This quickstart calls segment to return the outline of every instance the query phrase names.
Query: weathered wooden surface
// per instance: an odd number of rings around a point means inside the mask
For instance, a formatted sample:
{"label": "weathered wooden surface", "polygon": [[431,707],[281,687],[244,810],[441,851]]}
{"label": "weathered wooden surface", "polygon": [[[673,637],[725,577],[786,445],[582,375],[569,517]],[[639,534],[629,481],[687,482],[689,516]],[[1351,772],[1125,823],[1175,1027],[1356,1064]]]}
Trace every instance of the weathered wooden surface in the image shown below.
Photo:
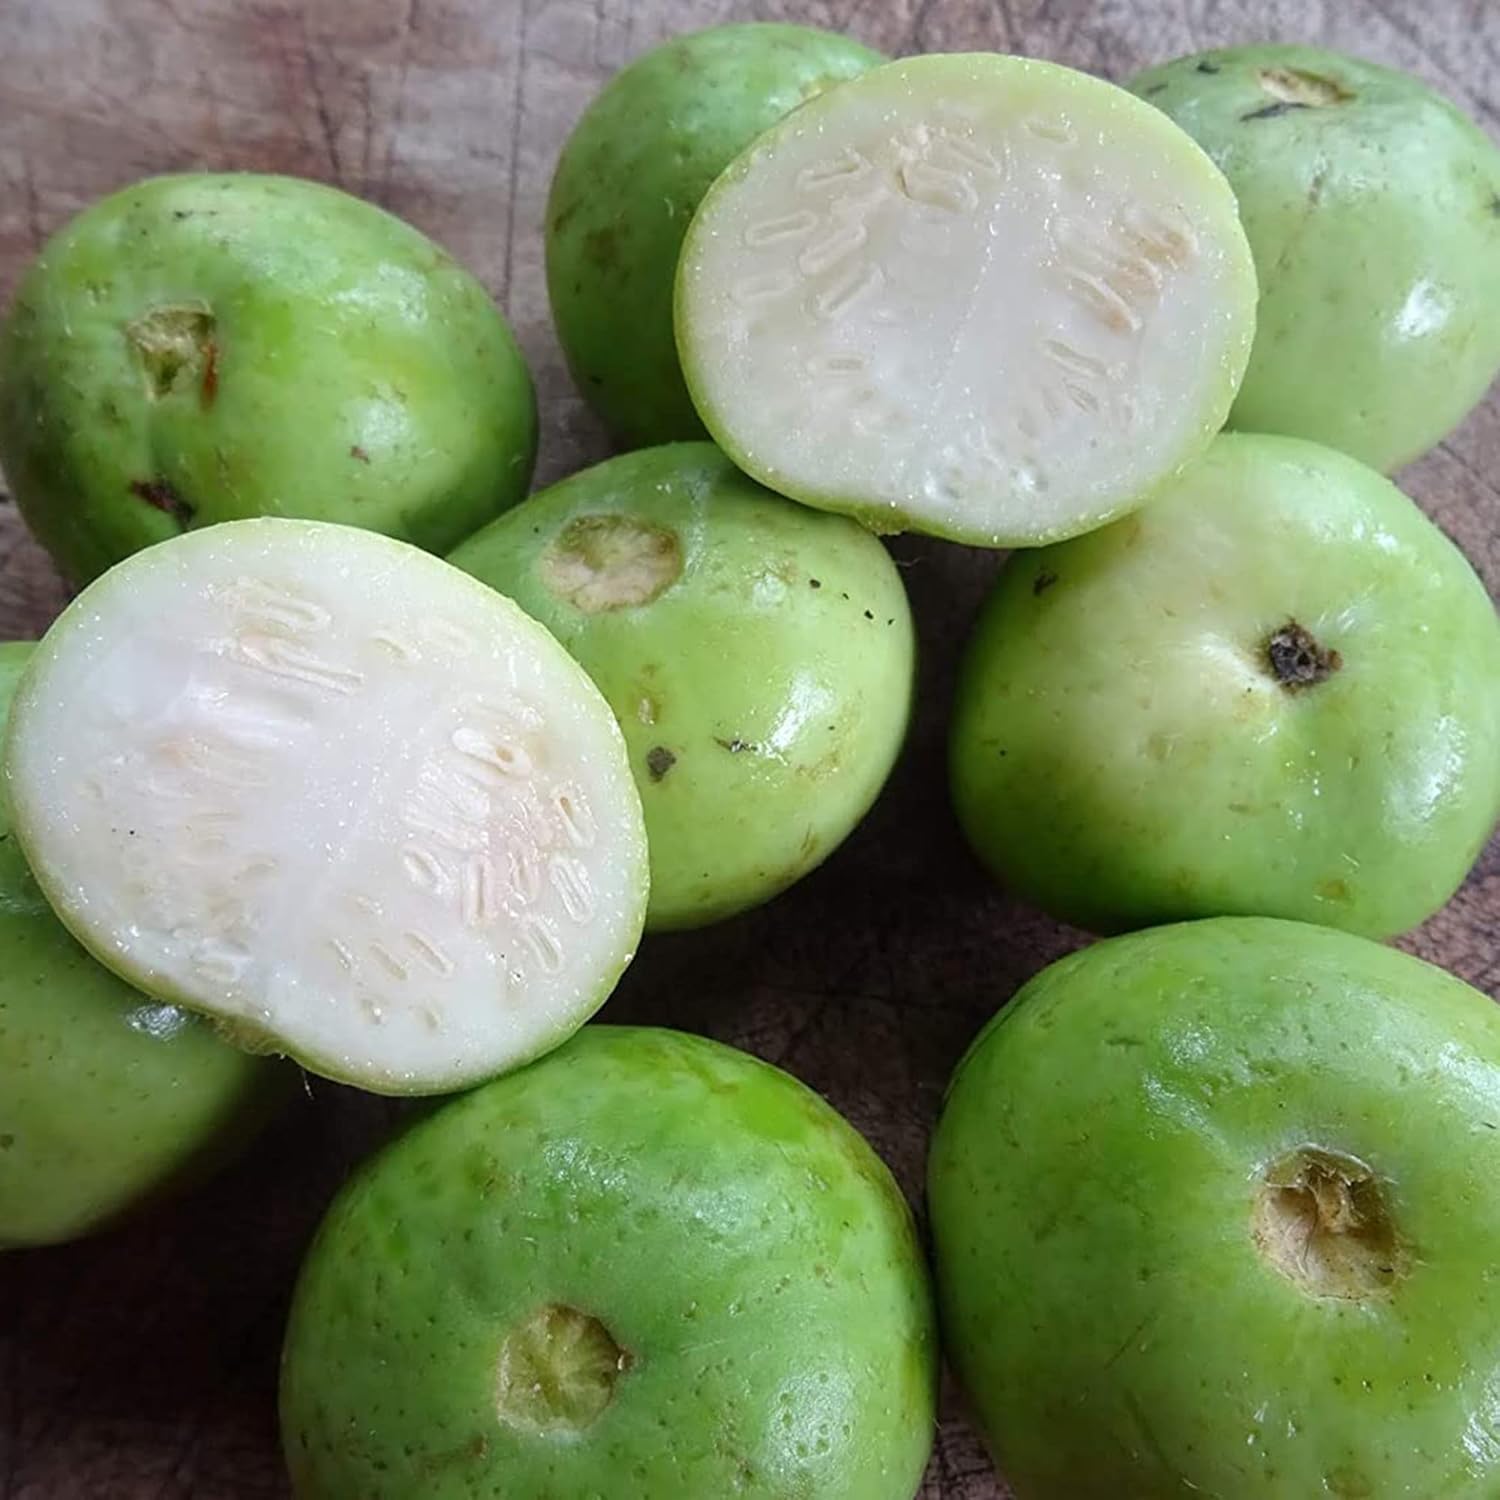
{"label": "weathered wooden surface", "polygon": [[[546,0],[0,0],[0,297],[48,231],[91,198],[144,173],[193,167],[272,169],[333,180],[410,218],[470,264],[505,303],[535,369],[543,411],[543,482],[603,455],[604,442],[571,391],[548,322],[542,272],[541,214],[551,165],[571,122],[608,72],[669,33],[734,18],[798,19],[845,29],[890,52],[979,48],[1024,51],[1122,77],[1148,61],[1206,45],[1273,37],[1324,42],[1407,67],[1442,85],[1492,129],[1500,128],[1500,6],[1478,0]],[[179,1207],[96,1243],[0,1261],[0,1500],[251,1500],[284,1495],[274,1419],[275,1360],[287,1292],[301,1251],[334,1186],[395,1119],[394,1107],[316,1082],[302,1108],[241,1167]],[[867,1132],[918,1201],[926,1136],[948,1068],[982,1021],[1029,975],[1078,939],[989,889],[960,843],[946,805],[941,750],[953,651],[995,561],[957,548],[898,541],[925,646],[920,716],[905,763],[869,823],[821,872],[772,907],[711,932],[651,942],[607,1014],[704,1030],[787,1066],[825,1093]],[[1500,494],[1488,477],[1500,458],[1500,404],[1493,400],[1448,444],[1409,471],[1407,487],[1466,549],[1493,591],[1500,591]],[[1467,888],[1408,945],[1500,995],[1500,845],[1493,844]],[[64,596],[8,504],[0,503],[0,638],[38,632]],[[923,1500],[991,1500],[1001,1492],[951,1400]]]}

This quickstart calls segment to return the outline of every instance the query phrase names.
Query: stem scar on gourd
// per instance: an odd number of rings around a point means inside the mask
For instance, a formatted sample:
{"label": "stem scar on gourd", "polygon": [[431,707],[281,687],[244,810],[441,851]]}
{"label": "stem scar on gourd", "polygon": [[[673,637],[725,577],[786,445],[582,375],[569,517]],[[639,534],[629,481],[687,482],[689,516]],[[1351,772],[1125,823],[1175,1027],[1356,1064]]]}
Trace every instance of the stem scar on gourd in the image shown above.
{"label": "stem scar on gourd", "polygon": [[1251,1237],[1265,1262],[1310,1296],[1360,1301],[1388,1293],[1405,1272],[1409,1257],[1397,1233],[1386,1191],[1373,1169],[1354,1156],[1306,1144],[1275,1161],[1264,1173],[1252,1209]]}
{"label": "stem scar on gourd", "polygon": [[657,598],[677,581],[684,567],[681,545],[675,532],[633,516],[613,513],[578,516],[571,520],[550,544],[537,563],[542,582],[556,596],[582,612],[590,614],[645,605]]}
{"label": "stem scar on gourd", "polygon": [[543,1435],[571,1436],[589,1428],[611,1402],[619,1379],[632,1367],[634,1357],[617,1343],[600,1319],[565,1304],[545,1304],[509,1331],[502,1342],[497,1363],[496,1412],[502,1424],[520,1431]]}
{"label": "stem scar on gourd", "polygon": [[1266,639],[1264,650],[1272,675],[1288,692],[1297,692],[1326,680],[1343,666],[1342,656],[1337,650],[1322,646],[1313,635],[1291,618]]}

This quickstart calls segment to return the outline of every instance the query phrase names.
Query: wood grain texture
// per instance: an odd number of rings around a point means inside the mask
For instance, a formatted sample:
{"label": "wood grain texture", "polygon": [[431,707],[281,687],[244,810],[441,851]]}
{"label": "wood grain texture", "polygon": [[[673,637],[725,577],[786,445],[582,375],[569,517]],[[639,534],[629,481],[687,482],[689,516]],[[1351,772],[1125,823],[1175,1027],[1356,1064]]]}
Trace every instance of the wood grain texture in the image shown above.
{"label": "wood grain texture", "polygon": [[[411,219],[473,267],[507,307],[536,373],[543,418],[542,482],[604,455],[602,436],[572,392],[549,326],[542,270],[542,211],[551,165],[570,125],[608,73],[669,33],[731,19],[797,19],[844,29],[889,52],[979,48],[1026,51],[1122,78],[1146,62],[1204,46],[1279,37],[1338,46],[1421,73],[1500,131],[1500,6],[1478,0],[574,0],[0,0],[0,298],[48,232],[93,197],[146,173],[196,167],[280,170],[334,181]],[[399,1116],[396,1106],[313,1081],[306,1103],[241,1166],[187,1202],[94,1244],[6,1257],[0,1267],[0,1500],[266,1500],[287,1494],[276,1445],[274,1394],[278,1340],[293,1271],[331,1191]],[[828,866],[771,907],[710,932],[651,941],[606,1014],[703,1030],[790,1068],[833,1100],[871,1138],[918,1202],[926,1138],[949,1067],[982,1022],[1026,978],[1080,939],[992,890],[962,846],[947,807],[941,751],[954,652],[996,559],[905,539],[897,543],[925,648],[920,713],[908,755],[875,814]],[[1493,399],[1448,443],[1408,471],[1406,485],[1500,592],[1500,406]],[[1500,996],[1500,846],[1493,843],[1463,893],[1407,944]],[[65,595],[8,504],[0,501],[0,638],[39,632]],[[1001,1493],[951,1394],[922,1500],[992,1500]]]}

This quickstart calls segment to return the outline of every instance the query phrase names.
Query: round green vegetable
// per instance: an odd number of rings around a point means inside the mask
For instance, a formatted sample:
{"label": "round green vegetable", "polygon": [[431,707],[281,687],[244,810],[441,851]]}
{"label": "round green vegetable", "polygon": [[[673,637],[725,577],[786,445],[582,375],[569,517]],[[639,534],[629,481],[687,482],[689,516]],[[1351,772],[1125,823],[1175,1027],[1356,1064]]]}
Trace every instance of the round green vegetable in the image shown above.
{"label": "round green vegetable", "polygon": [[998,1015],[958,1066],[932,1149],[929,1192],[946,1347],[1016,1500],[1175,1500],[1190,1493],[1239,1500],[1418,1496],[1486,1500],[1500,1492],[1500,1447],[1493,1439],[1500,1360],[1496,1266],[1500,1245],[1500,1008],[1441,970],[1365,940],[1299,923],[1226,918],[1165,928],[1097,944],[1041,973]]}
{"label": "round green vegetable", "polygon": [[613,715],[586,676],[544,629],[490,589],[414,547],[355,528],[269,517],[191,532],[131,557],[86,589],[49,629],[15,701],[2,766],[18,839],[58,915],[105,964],[150,993],[211,1014],[259,1047],[285,1051],[318,1073],[387,1093],[436,1093],[484,1079],[556,1045],[603,1003],[635,950],[647,905],[647,856],[639,802]]}
{"label": "round green vegetable", "polygon": [[1088,537],[1011,558],[983,612],[961,673],[950,749],[956,810],[977,852],[1004,881],[1054,914],[1101,932],[1197,915],[1260,914],[1299,918],[1382,937],[1411,927],[1439,908],[1461,883],[1500,814],[1500,627],[1493,604],[1461,553],[1388,481],[1346,456],[1293,438],[1226,435],[1138,514]]}
{"label": "round green vegetable", "polygon": [[1305,437],[1339,448],[1382,470],[1395,468],[1438,442],[1478,402],[1500,365],[1500,152],[1472,120],[1418,79],[1341,54],[1304,47],[1274,45],[1236,48],[1188,56],[1144,72],[1129,85],[1194,136],[1221,167],[1235,190],[1261,284],[1257,332],[1250,364],[1230,419],[1235,428]]}
{"label": "round green vegetable", "polygon": [[447,1105],[364,1169],[334,1204],[306,1260],[294,1300],[282,1363],[281,1432],[300,1500],[466,1500],[479,1494],[565,1500],[790,1500],[911,1500],[933,1436],[937,1351],[926,1274],[906,1203],[882,1163],[842,1117],[792,1078],[748,1056],[704,1039],[656,1030],[588,1027],[554,1056]]}
{"label": "round green vegetable", "polygon": [[478,282],[418,231],[367,203],[313,182],[244,174],[169,176],[141,182],[93,205],[50,239],[23,280],[0,341],[0,461],[28,524],[67,574],[84,582],[139,548],[211,522],[264,515],[296,516],[358,524],[440,552],[525,495],[536,447],[536,414],[529,375],[504,320]]}
{"label": "round green vegetable", "polygon": [[813,868],[847,836],[874,801],[900,749],[911,705],[914,649],[912,620],[899,574],[881,543],[851,521],[810,511],[763,490],[708,444],[678,444],[627,455],[588,470],[529,500],[461,546],[450,560],[512,598],[547,627],[587,670],[620,719],[644,807],[652,871],[648,926],[660,929],[701,925],[765,901]]}
{"label": "round green vegetable", "polygon": [[784,24],[752,23],[727,25],[669,40],[629,65],[610,82],[580,119],[561,154],[547,205],[546,268],[554,321],[578,389],[620,442],[632,447],[698,437],[704,432],[683,381],[673,336],[672,292],[680,245],[689,220],[711,182],[755,137],[805,100],[881,62],[880,55],[847,38],[819,29]]}
{"label": "round green vegetable", "polygon": [[1142,503],[1153,486],[1200,452],[1223,424],[1252,346],[1255,271],[1228,183],[1188,136],[1123,89],[1062,67],[1021,58],[978,54],[912,58],[880,67],[807,103],[747,147],[707,193],[684,239],[676,290],[676,330],[685,378],[709,432],[735,462],[770,488],[819,508],[849,513],[882,532],[910,528],[988,546],[1029,544],[1084,532]]}
{"label": "round green vegetable", "polygon": [[[241,1052],[217,1038],[208,1026],[167,1005],[150,1002],[93,961],[56,920],[16,848],[0,801],[0,1248],[50,1244],[75,1239],[206,1173],[244,1143],[289,1095],[297,1075],[283,1065]],[[0,728],[33,645],[0,642]]]}

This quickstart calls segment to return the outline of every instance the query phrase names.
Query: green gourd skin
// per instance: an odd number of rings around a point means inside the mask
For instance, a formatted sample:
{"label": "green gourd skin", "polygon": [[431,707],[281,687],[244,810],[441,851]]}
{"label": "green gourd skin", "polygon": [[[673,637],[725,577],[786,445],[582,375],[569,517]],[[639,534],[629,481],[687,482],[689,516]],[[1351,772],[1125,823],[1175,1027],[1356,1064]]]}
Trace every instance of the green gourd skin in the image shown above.
{"label": "green gourd skin", "polygon": [[554,320],[578,390],[622,446],[637,447],[705,436],[680,372],[673,328],[673,288],[680,244],[694,210],[713,180],[758,135],[809,98],[880,63],[883,56],[847,38],[814,28],[772,23],[731,24],[671,39],[633,62],[606,86],[576,125],[560,157],[547,205],[546,273]]}
{"label": "green gourd skin", "polygon": [[[444,1106],[365,1167],[336,1200],[307,1257],[294,1299],[282,1362],[281,1434],[300,1500],[462,1500],[501,1493],[536,1500],[911,1500],[931,1446],[938,1358],[928,1281],[908,1208],[889,1173],[858,1134],[822,1100],[781,1071],[707,1039],[658,1030],[589,1025],[555,1054]],[[586,1335],[553,1349],[560,1369],[507,1392],[503,1372],[517,1336],[542,1314],[569,1321]],[[603,1349],[587,1386],[568,1380],[593,1338]],[[562,1412],[558,1390],[588,1404]]]}
{"label": "green gourd skin", "polygon": [[1255,345],[1229,424],[1244,431],[1283,433],[1329,444],[1387,472],[1437,444],[1478,403],[1500,366],[1500,149],[1461,111],[1416,78],[1336,53],[1294,46],[1250,46],[1187,56],[1141,73],[1128,85],[1191,134],[1223,170],[1235,190],[1261,284]]}
{"label": "green gourd skin", "polygon": [[[1192,1492],[1237,1500],[1322,1496],[1485,1500],[1500,1491],[1493,1394],[1500,1379],[1500,1314],[1494,1272],[1500,1241],[1500,1008],[1444,971],[1366,940],[1300,923],[1217,918],[1097,943],[1038,974],[993,1020],[956,1071],[932,1148],[928,1188],[946,1346],[991,1449],[1018,1500],[1170,1500]],[[1295,1233],[1274,1253],[1256,1235],[1268,1176],[1306,1147],[1354,1161],[1365,1178],[1357,1216],[1340,1220],[1366,1277],[1297,1281],[1332,1242],[1307,1193],[1294,1193]]]}
{"label": "green gourd skin", "polygon": [[[246,1055],[221,1040],[207,1024],[139,994],[94,961],[53,916],[10,835],[4,808],[0,808],[0,1249],[61,1243],[100,1230],[141,1205],[196,1181],[234,1152],[290,1098],[298,1076],[280,1061]],[[32,642],[0,643],[0,726],[32,648]]]}
{"label": "green gourd skin", "polygon": [[[1483,584],[1454,545],[1389,481],[1342,454],[1291,438],[1228,434],[1134,516],[1074,541],[1012,555],[982,612],[961,671],[949,748],[954,805],[973,847],[1002,882],[1055,915],[1101,933],[1186,918],[1233,914],[1287,916],[1383,938],[1414,926],[1442,906],[1462,882],[1500,816],[1500,622]],[[1326,675],[1305,681],[1280,676],[1271,651],[1290,626],[1332,657]]]}
{"label": "green gourd skin", "polygon": [[[609,460],[538,494],[460,546],[449,560],[509,597],[548,628],[594,679],[620,721],[645,812],[652,868],[648,929],[697,927],[764,902],[814,868],[853,830],[878,795],[902,746],[914,689],[914,628],[900,575],[881,543],[852,521],[811,511],[767,491],[741,473],[712,444],[671,444]],[[661,577],[647,585],[629,571],[622,575],[632,597],[660,589],[635,605],[580,599],[576,574],[556,571],[560,548],[582,567],[590,533],[604,526],[636,538]]]}
{"label": "green gourd skin", "polygon": [[24,278],[0,338],[0,459],[28,525],[66,573],[81,584],[141,547],[213,521],[284,514],[356,524],[441,552],[522,497],[529,486],[538,435],[530,376],[505,321],[478,282],[417,230],[370,204],[310,181],[250,174],[192,175],[144,180],[90,206],[49,240]]}

